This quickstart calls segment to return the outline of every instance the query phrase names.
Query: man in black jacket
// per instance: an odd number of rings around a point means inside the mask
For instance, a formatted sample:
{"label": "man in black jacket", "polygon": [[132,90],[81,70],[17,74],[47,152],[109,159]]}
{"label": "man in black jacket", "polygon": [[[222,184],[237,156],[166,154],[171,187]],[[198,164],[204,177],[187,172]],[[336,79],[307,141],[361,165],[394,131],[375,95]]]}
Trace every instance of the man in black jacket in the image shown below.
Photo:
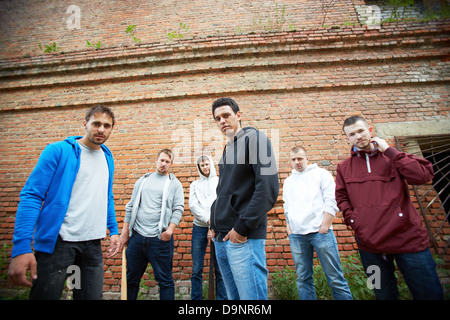
{"label": "man in black jacket", "polygon": [[228,139],[219,166],[219,180],[217,188],[217,200],[212,204],[210,221],[211,227],[215,234],[216,257],[226,286],[228,299],[233,300],[262,300],[267,299],[267,283],[268,271],[266,267],[265,242],[267,231],[267,213],[275,204],[279,191],[278,175],[274,153],[269,139],[261,132],[251,127],[241,128],[241,113],[237,104],[232,98],[221,98],[214,102],[212,108],[213,117],[222,133],[226,135]]}

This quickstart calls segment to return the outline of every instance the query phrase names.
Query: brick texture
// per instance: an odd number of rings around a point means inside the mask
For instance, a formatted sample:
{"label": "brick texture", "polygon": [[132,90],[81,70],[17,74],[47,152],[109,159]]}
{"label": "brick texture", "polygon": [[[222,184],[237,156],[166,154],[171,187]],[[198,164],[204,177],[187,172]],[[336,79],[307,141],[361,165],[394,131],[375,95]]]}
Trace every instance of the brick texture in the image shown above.
{"label": "brick texture", "polygon": [[[68,1],[48,1],[45,5],[32,1],[5,1],[0,10],[0,28],[8,31],[0,37],[0,213],[0,244],[11,245],[19,193],[44,147],[49,143],[77,134],[83,135],[82,122],[86,108],[99,103],[111,106],[117,117],[117,124],[107,144],[114,154],[116,167],[114,189],[117,218],[121,230],[125,204],[129,201],[134,183],[142,174],[154,170],[157,150],[168,147],[177,153],[173,170],[183,185],[185,197],[185,213],[175,232],[174,276],[180,295],[188,297],[192,267],[190,244],[193,218],[188,206],[189,184],[199,177],[194,162],[202,152],[211,155],[218,163],[225,141],[212,120],[211,105],[217,97],[230,96],[236,99],[243,112],[243,126],[253,126],[266,132],[274,145],[278,160],[280,186],[290,173],[289,150],[293,145],[303,145],[309,150],[310,160],[335,173],[337,164],[349,155],[349,147],[341,130],[342,121],[350,115],[361,114],[374,123],[443,119],[449,117],[448,92],[449,87],[448,48],[450,25],[447,21],[392,23],[373,30],[358,24],[354,7],[365,1],[341,1],[328,12],[326,23],[337,28],[323,28],[320,1],[230,1],[224,2],[192,0],[167,2],[105,1],[78,1],[82,16],[80,29],[68,30],[66,26]],[[270,272],[293,264],[286,232],[281,189],[277,203],[268,214],[267,263]],[[120,291],[121,257],[105,259],[104,295],[115,298]],[[343,224],[342,216],[339,212],[333,223],[341,256],[351,255],[356,248],[352,231]],[[180,22],[190,25],[183,39],[169,40],[166,34],[177,29]],[[37,49],[39,43],[48,44],[55,41],[63,52],[45,53]],[[135,35],[143,41],[136,45],[124,31],[131,23],[138,26]],[[99,51],[86,47],[86,40],[104,43]],[[285,22],[275,23],[283,3]],[[153,288],[156,282],[146,274],[146,284]],[[448,224],[444,229],[445,235],[450,233]],[[343,24],[350,21],[354,25],[347,27]]]}

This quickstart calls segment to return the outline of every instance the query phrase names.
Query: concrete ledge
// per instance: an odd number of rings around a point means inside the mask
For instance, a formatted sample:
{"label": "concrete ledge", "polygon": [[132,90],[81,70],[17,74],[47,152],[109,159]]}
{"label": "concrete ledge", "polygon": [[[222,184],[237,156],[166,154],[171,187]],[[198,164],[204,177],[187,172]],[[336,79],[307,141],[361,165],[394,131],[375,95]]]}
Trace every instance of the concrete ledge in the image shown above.
{"label": "concrete ledge", "polygon": [[408,136],[429,135],[446,134],[450,134],[450,118],[443,119],[426,121],[401,122],[389,123],[376,124],[375,126],[377,135],[382,138],[390,138],[396,136]]}

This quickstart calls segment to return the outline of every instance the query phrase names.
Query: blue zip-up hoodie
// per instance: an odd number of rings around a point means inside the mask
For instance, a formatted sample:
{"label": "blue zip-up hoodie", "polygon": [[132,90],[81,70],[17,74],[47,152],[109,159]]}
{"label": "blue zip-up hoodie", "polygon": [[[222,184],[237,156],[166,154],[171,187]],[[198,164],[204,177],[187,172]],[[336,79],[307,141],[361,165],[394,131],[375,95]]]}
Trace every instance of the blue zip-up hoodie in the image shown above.
{"label": "blue zip-up hoodie", "polygon": [[[34,236],[34,250],[42,252],[53,253],[60,229],[68,208],[74,183],[80,166],[80,159],[81,149],[76,142],[82,136],[72,136],[62,141],[49,144],[43,151],[36,166],[27,181],[20,194],[20,200],[16,215],[13,243],[12,257],[27,253],[32,253],[31,244]],[[115,213],[114,201],[112,192],[114,163],[110,150],[106,146],[100,145],[105,154],[109,170],[108,197],[107,227],[111,235],[119,234]]]}

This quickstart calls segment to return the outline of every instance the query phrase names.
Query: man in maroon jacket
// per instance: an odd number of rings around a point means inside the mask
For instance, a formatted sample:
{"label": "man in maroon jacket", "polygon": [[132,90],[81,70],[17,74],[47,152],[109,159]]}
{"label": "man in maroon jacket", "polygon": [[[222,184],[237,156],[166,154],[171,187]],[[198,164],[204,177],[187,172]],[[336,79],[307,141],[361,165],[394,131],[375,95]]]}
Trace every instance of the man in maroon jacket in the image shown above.
{"label": "man in maroon jacket", "polygon": [[336,198],[338,206],[343,214],[345,223],[354,230],[362,262],[368,276],[368,286],[373,288],[377,299],[398,299],[399,295],[394,270],[394,258],[415,300],[416,299],[443,299],[443,292],[436,270],[436,266],[430,251],[427,231],[422,225],[421,219],[411,201],[407,184],[420,185],[432,180],[434,174],[431,163],[425,159],[401,152],[389,146],[386,141],[378,137],[373,137],[373,128],[369,126],[363,117],[354,116],[345,120],[343,129],[348,141],[352,144],[351,157],[340,163],[337,168],[336,187]]}

